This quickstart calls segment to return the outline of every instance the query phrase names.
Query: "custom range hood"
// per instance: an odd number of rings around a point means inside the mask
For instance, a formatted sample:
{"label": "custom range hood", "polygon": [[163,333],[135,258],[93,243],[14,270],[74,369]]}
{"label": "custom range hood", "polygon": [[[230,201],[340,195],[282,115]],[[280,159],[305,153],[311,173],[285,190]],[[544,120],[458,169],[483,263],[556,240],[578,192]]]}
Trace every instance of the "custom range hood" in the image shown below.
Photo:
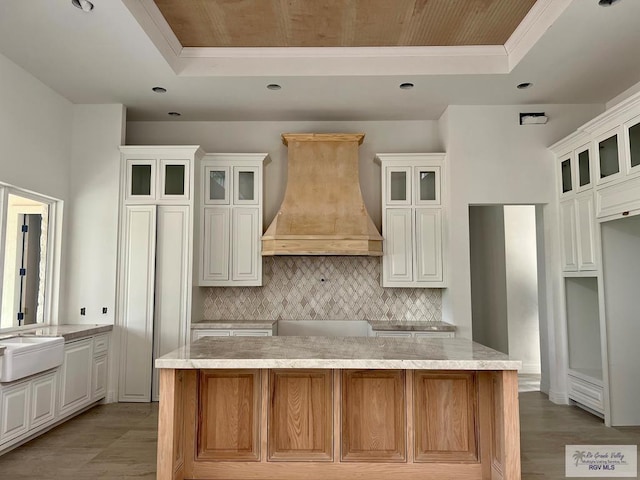
{"label": "custom range hood", "polygon": [[276,216],[262,238],[262,255],[359,255],[382,256],[382,237],[370,218],[363,201],[359,184],[358,148],[365,134],[282,134],[282,142],[288,146],[288,180],[283,202]]}

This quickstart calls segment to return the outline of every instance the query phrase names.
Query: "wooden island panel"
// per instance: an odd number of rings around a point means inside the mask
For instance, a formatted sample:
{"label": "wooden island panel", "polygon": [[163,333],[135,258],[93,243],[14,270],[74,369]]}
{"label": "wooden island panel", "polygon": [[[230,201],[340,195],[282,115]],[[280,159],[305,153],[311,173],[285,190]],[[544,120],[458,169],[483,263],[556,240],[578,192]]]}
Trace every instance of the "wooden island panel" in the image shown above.
{"label": "wooden island panel", "polygon": [[412,480],[435,479],[520,480],[517,371],[369,370],[293,369],[182,370],[162,369],[161,374],[163,394],[160,406],[158,480],[208,479],[241,480],[336,480],[346,478],[358,480]]}
{"label": "wooden island panel", "polygon": [[333,435],[332,370],[313,370],[309,371],[291,370],[270,370],[270,396],[268,419],[268,460],[273,461],[333,461]]}
{"label": "wooden island panel", "polygon": [[414,456],[416,462],[478,462],[477,428],[476,374],[472,372],[434,372],[416,371],[414,379],[414,427],[415,431]]}
{"label": "wooden island panel", "polygon": [[197,430],[197,460],[232,460],[260,461],[260,370],[203,370],[199,377],[198,423]]}
{"label": "wooden island panel", "polygon": [[406,458],[406,436],[405,385],[404,370],[346,370],[342,372],[343,379],[342,394],[342,461],[377,462],[404,462]]}

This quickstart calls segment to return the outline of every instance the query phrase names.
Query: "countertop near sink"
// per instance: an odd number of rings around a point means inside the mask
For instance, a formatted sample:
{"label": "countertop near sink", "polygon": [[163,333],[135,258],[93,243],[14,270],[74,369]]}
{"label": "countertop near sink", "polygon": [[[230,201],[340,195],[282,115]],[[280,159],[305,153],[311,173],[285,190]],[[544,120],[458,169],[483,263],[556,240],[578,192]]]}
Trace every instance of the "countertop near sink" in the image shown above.
{"label": "countertop near sink", "polygon": [[[114,325],[110,324],[86,324],[82,325],[54,325],[38,327],[31,329],[11,332],[1,336],[9,337],[19,335],[30,335],[56,337],[63,337],[66,342],[98,334],[112,331]],[[0,352],[2,351],[2,347],[0,347]]]}
{"label": "countertop near sink", "polygon": [[422,331],[445,332],[453,332],[457,329],[454,325],[443,322],[425,322],[415,321],[393,322],[378,320],[369,320],[368,322],[373,331]]}

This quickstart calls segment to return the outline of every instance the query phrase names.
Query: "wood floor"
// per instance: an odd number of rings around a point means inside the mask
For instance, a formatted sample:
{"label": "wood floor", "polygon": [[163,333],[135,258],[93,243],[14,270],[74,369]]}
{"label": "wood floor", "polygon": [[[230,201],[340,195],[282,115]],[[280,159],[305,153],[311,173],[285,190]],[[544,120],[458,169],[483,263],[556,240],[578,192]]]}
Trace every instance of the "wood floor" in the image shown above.
{"label": "wood floor", "polygon": [[[104,479],[155,479],[155,462],[157,411],[157,404],[127,404],[121,403],[99,406],[60,426],[23,446],[0,457],[0,479],[6,480],[41,479],[75,480]],[[575,407],[555,405],[548,401],[546,396],[538,392],[524,392],[520,394],[521,426],[522,479],[527,480],[564,479],[564,449],[566,444],[640,444],[640,427],[608,428],[597,418]]]}

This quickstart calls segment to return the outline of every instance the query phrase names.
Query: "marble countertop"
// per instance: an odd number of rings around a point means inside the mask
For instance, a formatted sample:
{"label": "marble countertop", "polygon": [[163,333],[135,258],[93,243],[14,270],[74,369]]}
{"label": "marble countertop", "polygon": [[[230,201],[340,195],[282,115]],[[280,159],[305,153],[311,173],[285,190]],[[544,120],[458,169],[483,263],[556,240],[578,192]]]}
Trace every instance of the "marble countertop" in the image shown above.
{"label": "marble countertop", "polygon": [[289,336],[285,337],[206,337],[155,360],[156,368],[181,369],[242,368],[297,368],[418,369],[441,370],[516,370],[521,368],[521,362],[510,358],[506,355],[466,339],[428,339],[369,337],[304,337]]}
{"label": "marble countertop", "polygon": [[273,327],[277,322],[277,320],[202,320],[204,321],[194,322],[191,325],[191,330],[198,329],[268,329]]}
{"label": "marble countertop", "polygon": [[88,324],[82,325],[78,325],[58,325],[42,326],[31,329],[26,329],[2,334],[0,338],[6,338],[19,335],[34,335],[38,336],[63,337],[67,342],[77,339],[112,331],[113,324]]}
{"label": "marble countertop", "polygon": [[457,330],[454,325],[443,322],[406,321],[394,322],[379,320],[369,320],[368,323],[374,331],[428,331],[451,332]]}

